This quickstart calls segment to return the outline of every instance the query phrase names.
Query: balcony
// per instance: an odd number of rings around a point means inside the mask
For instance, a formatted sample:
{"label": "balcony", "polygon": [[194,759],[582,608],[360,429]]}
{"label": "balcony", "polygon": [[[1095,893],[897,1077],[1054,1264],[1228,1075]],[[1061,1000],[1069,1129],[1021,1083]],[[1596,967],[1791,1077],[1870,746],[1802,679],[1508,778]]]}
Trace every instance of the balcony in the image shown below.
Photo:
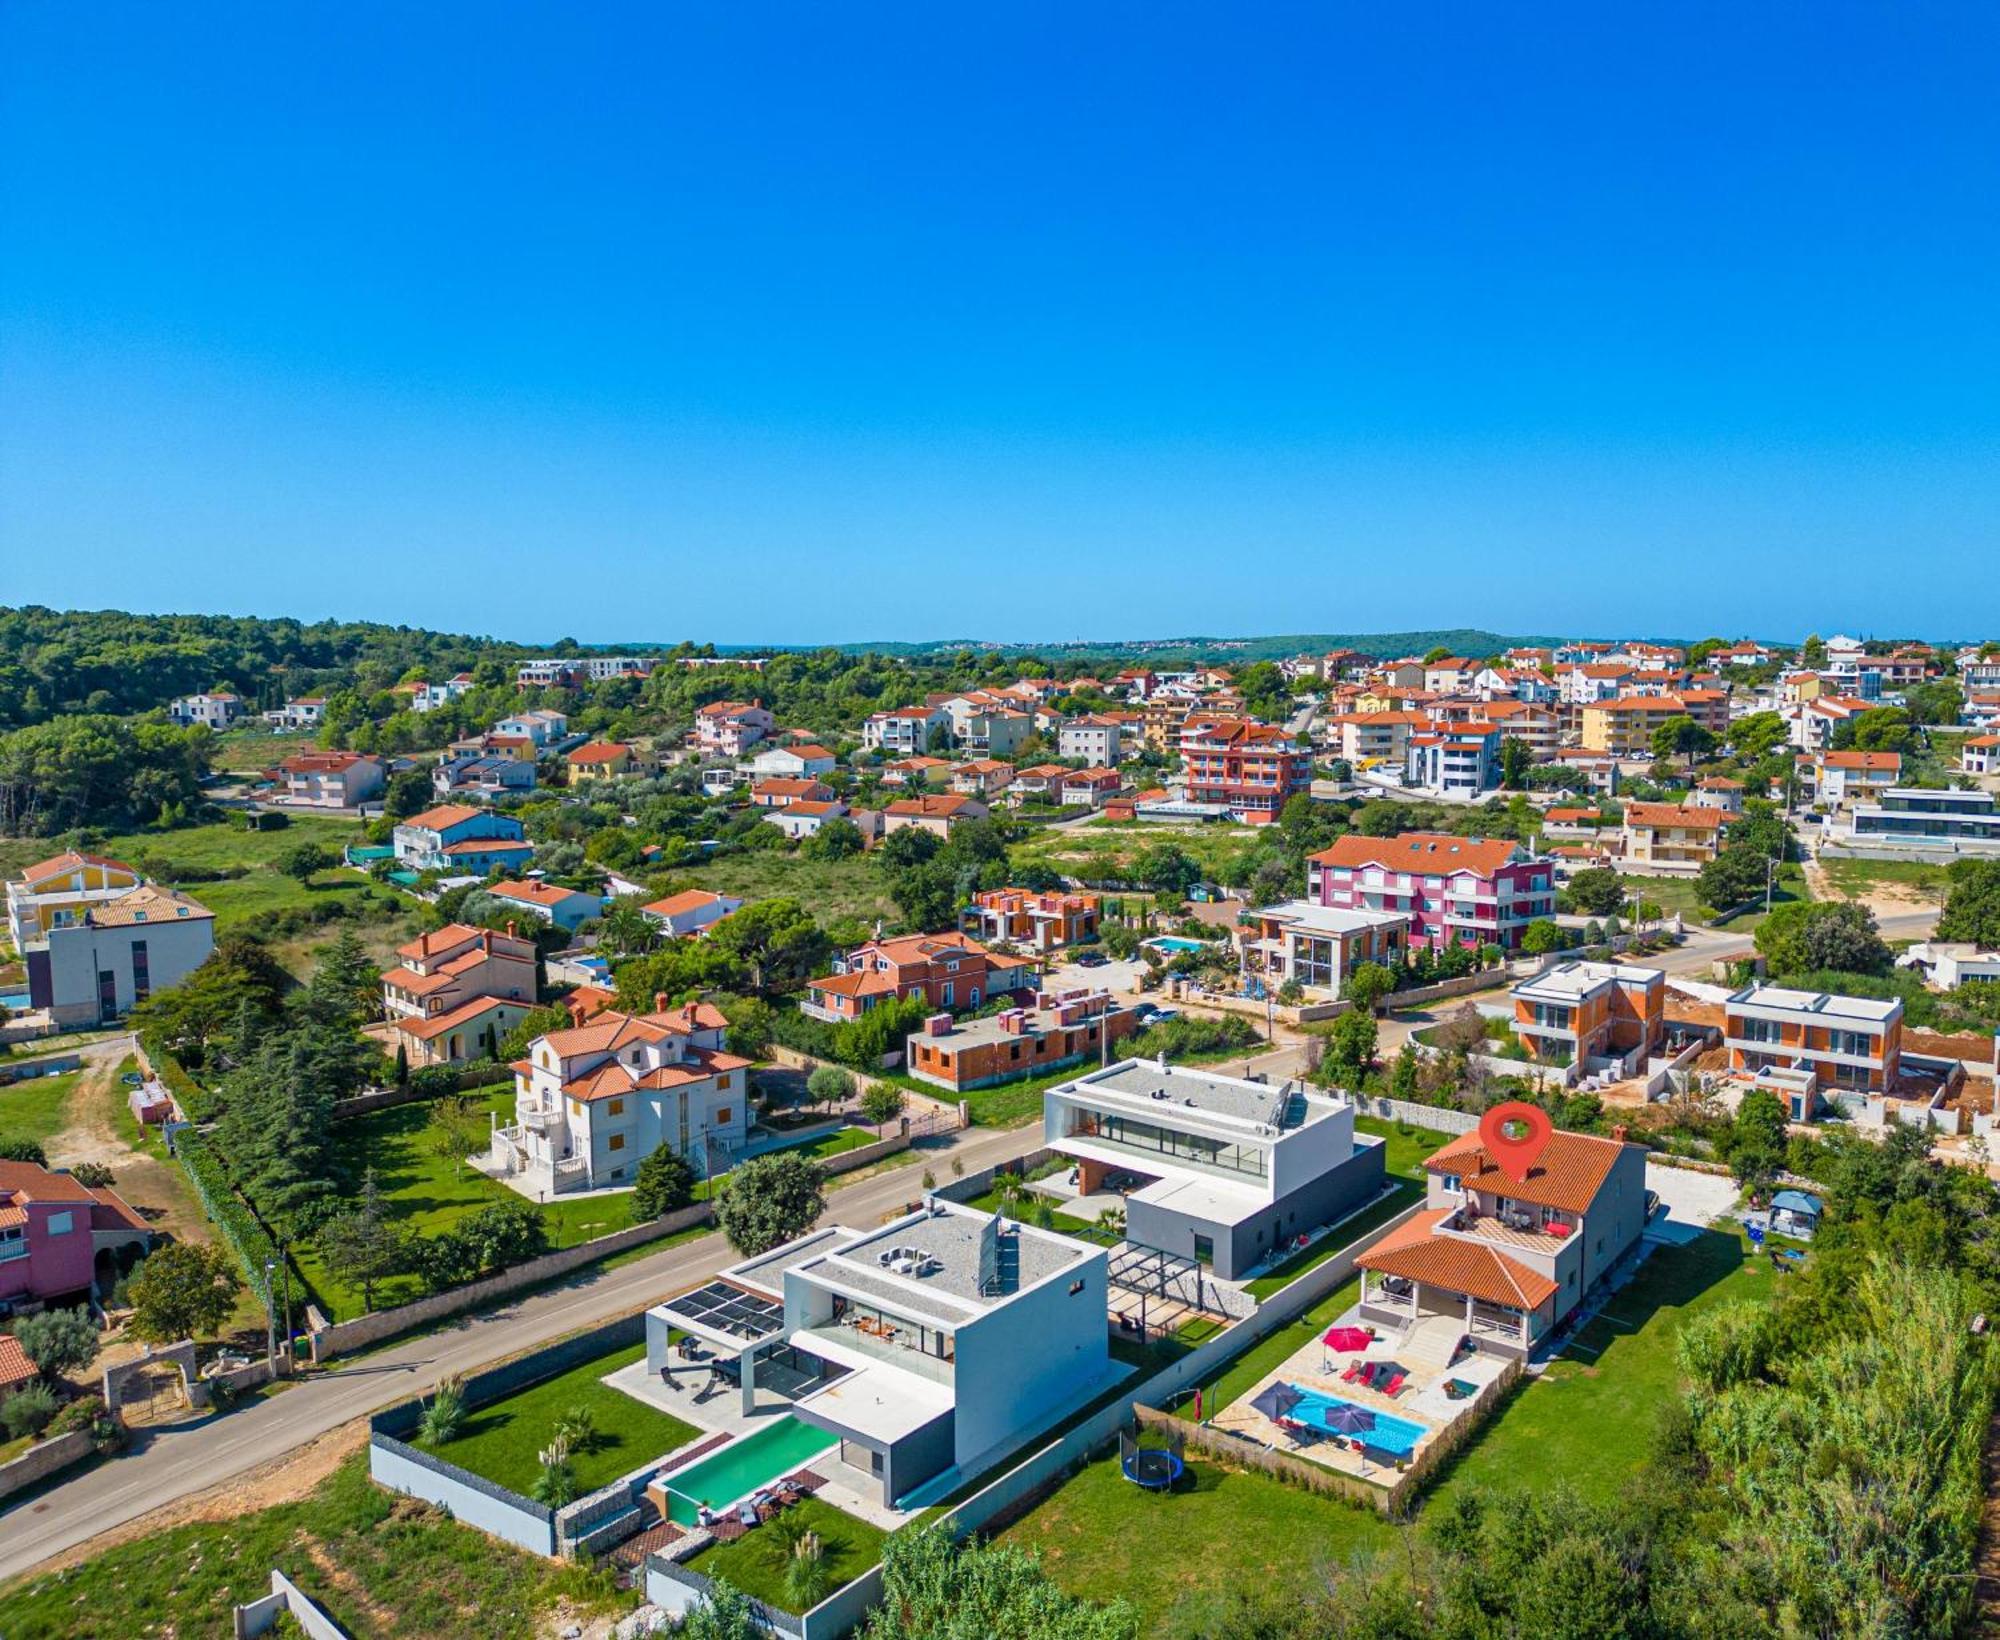
{"label": "balcony", "polygon": [[830,1348],[863,1355],[945,1386],[955,1385],[955,1363],[895,1341],[905,1330],[890,1323],[889,1337],[866,1331],[846,1319],[805,1329],[798,1343],[810,1352],[815,1341],[822,1341]]}
{"label": "balcony", "polygon": [[1493,1245],[1550,1257],[1574,1236],[1579,1226],[1574,1218],[1530,1205],[1502,1201],[1495,1212],[1482,1212],[1470,1202],[1458,1208],[1440,1224],[1443,1229]]}

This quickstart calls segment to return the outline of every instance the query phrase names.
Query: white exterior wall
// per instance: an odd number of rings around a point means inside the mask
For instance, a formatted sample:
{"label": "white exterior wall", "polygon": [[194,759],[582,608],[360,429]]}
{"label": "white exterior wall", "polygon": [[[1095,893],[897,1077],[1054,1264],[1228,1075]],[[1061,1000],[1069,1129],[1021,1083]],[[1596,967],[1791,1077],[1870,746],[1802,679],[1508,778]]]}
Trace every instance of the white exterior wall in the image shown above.
{"label": "white exterior wall", "polygon": [[48,939],[52,1015],[58,1024],[96,1022],[100,1017],[97,973],[106,969],[115,976],[116,1012],[121,1016],[136,1003],[132,955],[133,944],[142,940],[146,944],[150,995],[181,983],[213,951],[214,942],[212,917],[186,918],[107,927],[75,926],[51,930]]}
{"label": "white exterior wall", "polygon": [[1054,1410],[1104,1375],[1107,1361],[1107,1252],[1097,1248],[1090,1257],[1019,1293],[955,1332],[954,1461],[964,1463],[1040,1427]]}

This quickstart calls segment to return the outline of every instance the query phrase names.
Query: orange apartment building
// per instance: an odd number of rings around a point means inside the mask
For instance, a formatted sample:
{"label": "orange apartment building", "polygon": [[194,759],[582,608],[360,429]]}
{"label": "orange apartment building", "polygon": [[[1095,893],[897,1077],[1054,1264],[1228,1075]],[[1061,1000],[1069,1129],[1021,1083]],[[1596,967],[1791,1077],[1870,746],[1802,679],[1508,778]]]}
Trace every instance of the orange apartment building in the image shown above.
{"label": "orange apartment building", "polygon": [[391,1049],[402,1047],[411,1066],[453,1063],[495,1053],[500,1040],[537,1004],[537,951],[533,940],[461,924],[450,924],[397,948],[400,964],[382,974],[384,1016],[392,1035]]}
{"label": "orange apartment building", "polygon": [[1803,1105],[1794,1101],[1794,1119],[1804,1119],[1812,1110],[1811,1094],[1818,1085],[1877,1094],[1895,1089],[1902,1066],[1903,1005],[1901,999],[1881,1000],[1802,991],[1767,985],[1752,985],[1730,996],[1725,1003],[1725,1038],[1731,1070],[1753,1078],[1766,1071],[1788,1072],[1809,1080]]}
{"label": "orange apartment building", "polygon": [[1538,1063],[1553,1065],[1587,1064],[1590,1060],[1624,1056],[1642,1048],[1648,1055],[1657,1051],[1665,1039],[1665,976],[1663,971],[1630,965],[1579,961],[1564,963],[1510,989],[1515,1034]]}
{"label": "orange apartment building", "polygon": [[1621,831],[1623,862],[1629,866],[1645,866],[1662,872],[1692,874],[1717,856],[1728,823],[1735,817],[1725,810],[1691,804],[1682,805],[1652,802],[1633,802],[1625,806]]}
{"label": "orange apartment building", "polygon": [[977,892],[961,915],[961,931],[985,941],[1022,946],[1043,953],[1096,938],[1099,930],[1100,897],[1092,893],[1040,892],[1011,887]]}
{"label": "orange apartment building", "polygon": [[872,941],[837,957],[833,973],[809,981],[801,1012],[836,1024],[852,1021],[880,1002],[922,995],[935,1010],[973,1010],[995,995],[1022,990],[1034,983],[1035,965],[1031,960],[991,953],[974,941],[952,934],[902,936]]}
{"label": "orange apartment building", "polygon": [[1137,1009],[1116,1004],[1107,992],[1053,996],[1037,993],[1031,1005],[960,1023],[947,1014],[935,1015],[907,1039],[907,1067],[915,1078],[954,1093],[996,1085],[1110,1052],[1109,1046],[1139,1029]]}
{"label": "orange apartment building", "polygon": [[1274,823],[1287,800],[1311,788],[1311,752],[1294,744],[1282,728],[1241,719],[1222,719],[1189,724],[1181,739],[1186,798],[1192,803],[1221,804],[1247,824]]}

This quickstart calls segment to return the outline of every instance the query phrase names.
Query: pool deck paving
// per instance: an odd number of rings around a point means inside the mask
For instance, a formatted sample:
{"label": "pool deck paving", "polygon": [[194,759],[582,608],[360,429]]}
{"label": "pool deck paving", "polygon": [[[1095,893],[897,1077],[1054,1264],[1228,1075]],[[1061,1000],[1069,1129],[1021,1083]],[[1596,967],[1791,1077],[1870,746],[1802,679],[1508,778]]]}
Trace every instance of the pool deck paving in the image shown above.
{"label": "pool deck paving", "polygon": [[[1447,1369],[1433,1369],[1398,1355],[1405,1335],[1377,1328],[1377,1339],[1364,1351],[1335,1353],[1316,1337],[1207,1421],[1210,1426],[1336,1471],[1379,1482],[1385,1479],[1384,1466],[1331,1437],[1302,1439],[1253,1408],[1251,1402],[1278,1381],[1424,1427],[1425,1432],[1412,1447],[1411,1457],[1423,1451],[1438,1435],[1469,1414],[1472,1395],[1455,1402],[1446,1395],[1444,1384],[1455,1379],[1481,1390],[1506,1368],[1500,1357],[1477,1353],[1465,1354]],[[1340,1375],[1357,1361],[1394,1363],[1408,1374],[1402,1390],[1392,1398],[1357,1382],[1344,1382]],[[1352,1310],[1336,1325],[1365,1325]]]}

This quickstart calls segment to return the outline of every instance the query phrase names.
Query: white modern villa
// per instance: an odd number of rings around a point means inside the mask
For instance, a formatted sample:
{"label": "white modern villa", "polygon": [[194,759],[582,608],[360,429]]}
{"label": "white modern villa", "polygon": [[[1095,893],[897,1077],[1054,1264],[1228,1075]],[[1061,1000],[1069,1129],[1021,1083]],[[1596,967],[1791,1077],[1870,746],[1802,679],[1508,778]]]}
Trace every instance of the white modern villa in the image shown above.
{"label": "white modern villa", "polygon": [[1112,1190],[1124,1193],[1127,1240],[1209,1265],[1218,1278],[1236,1279],[1295,1238],[1345,1216],[1378,1195],[1384,1187],[1384,1143],[1355,1131],[1355,1109],[1348,1099],[1288,1082],[1277,1086],[1130,1058],[1051,1089],[1044,1096],[1044,1140],[1049,1148],[1075,1158],[1081,1194]]}
{"label": "white modern villa", "polygon": [[647,1366],[654,1373],[673,1370],[681,1336],[695,1338],[709,1355],[733,1364],[746,1416],[753,1408],[760,1369],[796,1392],[787,1413],[839,1443],[837,1456],[818,1461],[893,1509],[911,1507],[911,1494],[999,1462],[1103,1389],[1114,1370],[1108,1352],[1106,1250],[934,1197],[926,1206],[872,1230],[825,1227],[732,1267],[701,1287],[657,1305],[647,1314]]}
{"label": "white modern villa", "polygon": [[687,1157],[700,1177],[724,1170],[747,1141],[751,1122],[748,1060],[722,1050],[728,1021],[708,1003],[669,1008],[656,997],[656,1012],[640,1015],[607,1010],[577,1026],[547,1034],[534,1040],[525,1059],[512,1064],[516,1083],[515,1123],[494,1130],[484,1169],[534,1200],[570,1191],[630,1186],[640,1161],[665,1144]]}

